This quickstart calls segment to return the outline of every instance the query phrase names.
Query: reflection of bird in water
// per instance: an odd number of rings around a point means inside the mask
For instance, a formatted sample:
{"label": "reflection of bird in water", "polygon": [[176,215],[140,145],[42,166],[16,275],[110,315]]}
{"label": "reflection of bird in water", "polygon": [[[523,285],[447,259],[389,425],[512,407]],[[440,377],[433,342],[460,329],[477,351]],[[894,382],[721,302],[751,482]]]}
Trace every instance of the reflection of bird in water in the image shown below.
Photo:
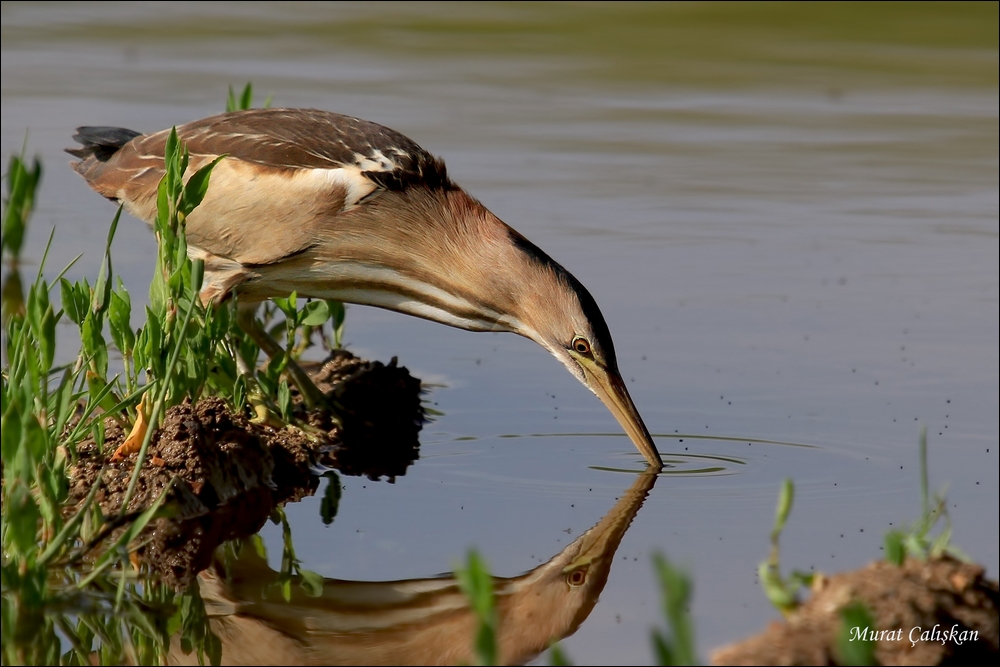
{"label": "reflection of bird in water", "polygon": [[[278,591],[276,573],[247,545],[227,572],[221,556],[210,569],[198,576],[212,631],[222,640],[222,664],[473,664],[477,620],[453,577],[368,583],[325,579],[321,595],[312,598],[293,580],[291,601],[286,604]],[[497,647],[500,664],[521,664],[535,657],[553,642],[574,633],[591,612],[606,583],[616,549],[657,477],[649,473],[640,475],[605,517],[548,562],[516,578],[494,578],[498,618]],[[168,661],[172,664],[196,664],[197,654],[183,654],[178,637],[173,638]]]}
{"label": "reflection of bird in water", "polygon": [[[282,350],[255,321],[254,312],[259,301],[291,294],[378,306],[474,331],[509,331],[528,337],[545,347],[606,404],[654,469],[662,465],[655,446],[620,376],[610,332],[593,297],[576,278],[449,180],[444,164],[403,135],[374,123],[322,111],[294,109],[259,109],[222,114],[176,128],[190,151],[192,171],[221,155],[227,156],[214,168],[207,197],[185,222],[190,256],[205,259],[204,302],[239,296],[241,325],[271,357]],[[164,173],[163,155],[168,130],[145,136],[122,128],[82,127],[74,138],[84,146],[69,152],[83,159],[73,166],[99,194],[122,203],[129,212],[150,223],[156,216],[157,185]],[[306,374],[293,364],[288,368],[305,395],[315,402],[323,399]]]}

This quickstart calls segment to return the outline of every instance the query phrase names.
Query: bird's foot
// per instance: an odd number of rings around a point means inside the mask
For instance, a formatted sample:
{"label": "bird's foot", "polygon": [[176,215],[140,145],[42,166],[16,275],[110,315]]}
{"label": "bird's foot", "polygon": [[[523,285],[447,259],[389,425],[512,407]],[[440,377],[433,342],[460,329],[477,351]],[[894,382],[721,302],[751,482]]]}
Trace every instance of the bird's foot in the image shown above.
{"label": "bird's foot", "polygon": [[280,418],[278,410],[274,404],[266,398],[255,380],[252,380],[247,395],[247,400],[252,410],[254,416],[249,420],[254,424],[270,426],[276,428],[281,428],[285,426],[286,422]]}

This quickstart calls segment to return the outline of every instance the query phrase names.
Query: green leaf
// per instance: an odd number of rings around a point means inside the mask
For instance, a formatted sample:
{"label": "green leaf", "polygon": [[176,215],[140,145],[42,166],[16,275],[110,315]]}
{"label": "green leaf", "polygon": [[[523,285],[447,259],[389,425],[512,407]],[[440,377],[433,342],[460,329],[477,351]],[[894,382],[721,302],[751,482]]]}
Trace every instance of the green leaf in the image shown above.
{"label": "green leaf", "polygon": [[243,92],[240,99],[240,109],[245,110],[250,109],[252,106],[253,88],[252,83],[248,82],[244,88]]}
{"label": "green leaf", "polygon": [[111,246],[124,206],[119,206],[113,219],[106,240],[104,257],[93,292],[92,309],[95,314],[102,315],[108,307],[110,299],[113,269],[111,255]]}
{"label": "green leaf", "polygon": [[474,646],[478,665],[492,665],[497,663],[496,627],[497,623],[493,580],[485,563],[476,551],[472,550],[468,555],[465,568],[456,569],[455,575],[461,589],[469,600],[472,608],[478,619],[478,627]]}
{"label": "green leaf", "polygon": [[204,275],[204,260],[200,258],[191,262],[191,286],[192,292],[196,294],[200,292],[202,286]]}
{"label": "green leaf", "polygon": [[859,602],[854,602],[840,609],[841,624],[836,639],[834,648],[838,658],[837,663],[841,665],[878,665],[875,655],[875,642],[869,638],[868,632],[876,633],[875,621],[867,606]]}
{"label": "green leaf", "polygon": [[[31,468],[34,468],[34,464],[43,460],[47,453],[47,433],[40,424],[36,415],[26,411],[21,418],[21,452],[30,455]],[[27,480],[29,471],[22,469],[22,479]]]}
{"label": "green leaf", "polygon": [[153,312],[150,307],[146,307],[146,324],[140,333],[141,348],[143,352],[143,365],[153,372],[154,377],[162,378],[163,357],[162,353],[165,347],[165,335],[162,328],[161,319],[162,315]]}
{"label": "green leaf", "polygon": [[573,664],[568,658],[558,642],[556,642],[550,646],[549,655],[549,663],[554,667],[569,667]]}
{"label": "green leaf", "polygon": [[21,445],[21,416],[19,413],[21,408],[11,404],[0,420],[0,454],[4,463],[13,461]]}
{"label": "green leaf", "polygon": [[902,533],[898,531],[890,531],[885,534],[884,540],[885,560],[890,563],[901,567],[905,559],[906,551],[904,544],[904,537]]}
{"label": "green leaf", "polygon": [[790,478],[786,478],[783,482],[781,487],[772,535],[775,536],[780,535],[784,528],[793,505],[794,495],[794,484]]}
{"label": "green leaf", "polygon": [[297,324],[297,317],[298,313],[297,308],[297,292],[293,292],[286,298],[274,298],[272,301],[284,315],[289,320],[294,324]]}
{"label": "green leaf", "polygon": [[652,637],[654,655],[656,659],[656,664],[666,666],[679,665],[683,664],[677,658],[670,643],[659,630],[654,630]]}
{"label": "green leaf", "polygon": [[673,567],[662,554],[656,553],[653,557],[655,569],[660,587],[664,614],[672,633],[671,642],[658,633],[654,637],[654,649],[658,655],[664,656],[669,660],[660,664],[695,665],[694,633],[689,611],[691,596],[691,579],[686,573]]}
{"label": "green leaf", "polygon": [[64,432],[64,428],[73,411],[71,407],[74,401],[74,375],[68,367],[64,372],[59,385],[54,393],[56,418],[54,432],[60,434]]}
{"label": "green leaf", "polygon": [[253,89],[252,84],[248,82],[244,88],[238,101],[231,85],[229,87],[226,108],[227,112],[246,110],[252,108]]}
{"label": "green leaf", "polygon": [[794,608],[797,604],[797,592],[788,588],[777,570],[764,561],[759,564],[758,571],[758,577],[765,594],[773,606],[784,613]]}
{"label": "green leaf", "polygon": [[179,209],[185,216],[189,215],[203,200],[208,190],[210,177],[212,171],[217,164],[227,156],[225,155],[220,155],[213,160],[196,171],[184,186]]}
{"label": "green leaf", "polygon": [[332,320],[333,334],[333,344],[336,349],[342,347],[345,318],[346,313],[344,304],[336,300],[326,300],[329,308]]}
{"label": "green leaf", "polygon": [[130,324],[131,306],[130,298],[119,278],[119,289],[111,293],[111,297],[108,312],[108,320],[111,333],[116,346],[123,354],[130,354],[135,344],[135,336]]}
{"label": "green leaf", "polygon": [[85,316],[87,308],[87,300],[85,295],[89,292],[81,283],[72,284],[64,278],[59,279],[61,295],[61,302],[63,310],[71,320],[77,325],[81,325]]}
{"label": "green leaf", "polygon": [[784,528],[793,505],[794,493],[794,486],[791,479],[786,478],[783,482],[780,490],[774,525],[770,536],[771,548],[769,559],[759,564],[758,572],[761,585],[767,597],[776,608],[784,614],[790,613],[798,604],[798,587],[794,574],[790,581],[785,581],[780,574],[780,535]]}
{"label": "green leaf", "polygon": [[303,316],[300,323],[307,326],[318,326],[323,324],[330,319],[331,314],[328,302],[321,300],[308,302],[303,309]]}
{"label": "green leaf", "polygon": [[42,321],[46,312],[49,308],[48,292],[46,283],[43,280],[30,286],[26,306],[26,316],[36,338],[40,337],[42,333],[43,327]]}
{"label": "green leaf", "polygon": [[86,314],[81,331],[82,344],[87,356],[91,357],[91,367],[102,381],[107,375],[108,358],[106,343],[101,332],[101,321],[99,316],[92,311]]}
{"label": "green leaf", "polygon": [[165,142],[164,155],[165,170],[164,181],[167,195],[170,200],[174,200],[179,190],[179,181],[184,171],[178,169],[179,163],[181,159],[179,154],[181,150],[176,127],[172,127]]}
{"label": "green leaf", "polygon": [[6,535],[15,551],[23,558],[27,558],[31,554],[36,553],[38,548],[37,536],[40,513],[36,503],[25,481],[15,480],[7,489],[4,510],[6,517]]}
{"label": "green leaf", "polygon": [[292,402],[289,385],[283,378],[278,385],[278,400],[279,408],[281,411],[283,419],[290,422],[292,410]]}
{"label": "green leaf", "polygon": [[155,228],[159,239],[162,241],[162,236],[165,230],[169,230],[170,226],[171,204],[170,206],[171,198],[166,177],[165,175],[158,185],[157,190],[157,215]]}

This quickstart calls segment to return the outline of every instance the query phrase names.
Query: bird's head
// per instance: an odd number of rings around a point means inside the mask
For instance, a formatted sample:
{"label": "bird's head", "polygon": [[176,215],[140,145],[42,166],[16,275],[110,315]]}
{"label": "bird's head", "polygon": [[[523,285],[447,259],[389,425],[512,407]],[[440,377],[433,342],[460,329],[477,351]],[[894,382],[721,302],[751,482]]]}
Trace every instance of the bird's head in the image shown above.
{"label": "bird's head", "polygon": [[531,267],[526,273],[532,276],[531,281],[521,281],[525,287],[518,300],[518,333],[532,339],[550,351],[568,370],[601,399],[621,425],[637,448],[654,468],[660,468],[662,463],[654,442],[631,398],[619,371],[611,334],[597,303],[582,283],[537,247],[515,231],[511,230],[512,241],[523,262]]}

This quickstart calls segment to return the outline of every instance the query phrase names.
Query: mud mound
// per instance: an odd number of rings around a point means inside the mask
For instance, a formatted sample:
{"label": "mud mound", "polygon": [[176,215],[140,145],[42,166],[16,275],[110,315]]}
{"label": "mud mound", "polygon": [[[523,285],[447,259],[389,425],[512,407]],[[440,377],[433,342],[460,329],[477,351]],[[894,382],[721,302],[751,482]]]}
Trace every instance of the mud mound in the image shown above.
{"label": "mud mound", "polygon": [[[220,397],[171,407],[153,437],[127,512],[141,512],[170,485],[166,501],[173,516],[154,521],[146,536],[146,543],[135,552],[135,559],[175,588],[186,588],[200,570],[207,566],[216,547],[227,540],[256,534],[277,506],[314,494],[320,481],[316,474],[326,469],[392,481],[419,457],[418,435],[423,422],[419,381],[393,361],[389,365],[357,359],[345,351],[336,351],[314,374],[317,384],[333,398],[340,424],[328,410],[308,413],[306,430],[290,426],[280,428],[252,422],[245,415],[234,413]],[[105,437],[101,447],[92,439],[82,443],[70,479],[71,508],[84,499],[96,482],[101,484],[95,499],[106,517],[120,514],[137,457],[134,453],[115,463],[109,457],[127,436],[113,420],[105,421]]]}
{"label": "mud mound", "polygon": [[875,562],[862,569],[817,579],[811,598],[783,622],[775,621],[761,634],[715,651],[711,662],[718,665],[831,665],[839,661],[835,646],[842,624],[840,610],[853,602],[865,603],[874,618],[873,628],[858,628],[855,634],[867,631],[876,635],[875,658],[882,665],[953,664],[996,658],[1000,648],[999,594],[997,582],[986,580],[983,567],[949,558],[926,561],[910,559],[901,567],[884,562]]}

